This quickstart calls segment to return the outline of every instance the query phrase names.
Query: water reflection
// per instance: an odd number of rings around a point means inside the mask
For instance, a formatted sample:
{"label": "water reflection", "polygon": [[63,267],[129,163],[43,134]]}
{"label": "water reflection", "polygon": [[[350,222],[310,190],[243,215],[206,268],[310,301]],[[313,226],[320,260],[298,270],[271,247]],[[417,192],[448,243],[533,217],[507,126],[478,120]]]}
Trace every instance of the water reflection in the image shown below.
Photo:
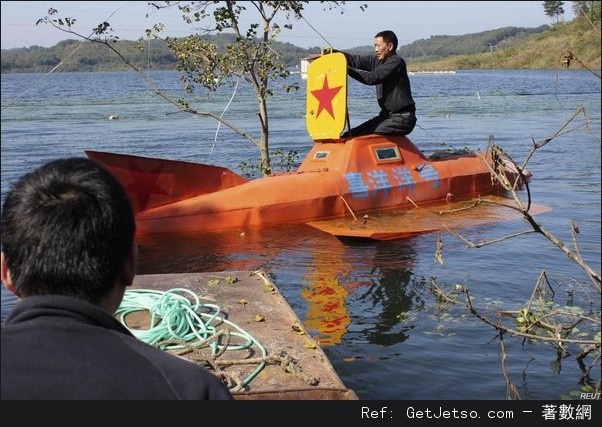
{"label": "water reflection", "polygon": [[352,275],[356,288],[348,300],[348,304],[353,310],[353,332],[347,336],[346,340],[372,343],[381,346],[388,346],[403,342],[408,338],[408,331],[414,328],[415,313],[423,304],[421,293],[425,288],[415,286],[417,281],[413,272],[416,256],[414,245],[415,239],[409,238],[401,240],[384,242],[370,242],[355,240],[343,240],[347,257],[352,259],[353,270]]}
{"label": "water reflection", "polygon": [[300,292],[301,296],[307,300],[309,304],[304,326],[321,345],[330,345],[339,344],[351,321],[346,304],[346,300],[350,292],[355,287],[356,283],[347,283],[353,271],[353,265],[345,258],[344,246],[334,241],[332,247],[316,247],[313,251],[313,263],[307,266],[307,271],[300,283],[305,286]]}
{"label": "water reflection", "polygon": [[312,336],[323,346],[337,345],[347,339],[367,341],[378,345],[387,346],[402,342],[408,338],[408,331],[414,327],[412,313],[423,305],[421,294],[414,285],[413,269],[415,254],[413,239],[383,242],[337,238],[304,225],[290,225],[242,231],[179,234],[173,233],[139,237],[140,253],[139,274],[183,273],[217,271],[253,271],[261,268],[271,274],[276,284]]}
{"label": "water reflection", "polygon": [[415,290],[412,283],[415,252],[412,245],[412,239],[397,242],[381,242],[376,244],[370,274],[373,284],[360,298],[368,301],[367,305],[375,308],[377,318],[372,327],[365,333],[367,339],[370,343],[387,346],[405,341],[408,337],[407,332],[415,326],[410,322],[413,317],[412,312],[423,302]]}

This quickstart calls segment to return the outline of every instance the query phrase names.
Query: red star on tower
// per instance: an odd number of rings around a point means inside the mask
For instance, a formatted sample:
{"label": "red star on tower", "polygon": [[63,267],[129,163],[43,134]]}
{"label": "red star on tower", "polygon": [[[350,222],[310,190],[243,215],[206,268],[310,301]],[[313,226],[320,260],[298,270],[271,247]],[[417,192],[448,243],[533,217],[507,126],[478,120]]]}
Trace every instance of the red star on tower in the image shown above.
{"label": "red star on tower", "polygon": [[332,88],[328,87],[328,76],[326,75],[321,89],[311,91],[312,95],[319,101],[318,112],[317,110],[316,118],[318,118],[321,112],[325,109],[330,115],[334,120],[334,114],[332,104],[334,98],[343,86],[334,87]]}

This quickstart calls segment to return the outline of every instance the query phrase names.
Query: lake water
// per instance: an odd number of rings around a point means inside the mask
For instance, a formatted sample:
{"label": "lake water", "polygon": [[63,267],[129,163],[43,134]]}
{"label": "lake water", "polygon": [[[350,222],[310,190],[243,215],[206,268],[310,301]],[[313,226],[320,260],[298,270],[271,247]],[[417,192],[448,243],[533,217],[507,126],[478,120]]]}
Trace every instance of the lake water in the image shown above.
{"label": "lake water", "polygon": [[[519,310],[525,306],[542,271],[547,273],[557,304],[580,307],[599,316],[600,294],[592,293],[586,274],[540,234],[531,234],[474,250],[448,233],[433,233],[393,242],[346,242],[304,225],[247,230],[244,238],[236,232],[172,235],[141,239],[139,274],[265,269],[306,327],[320,343],[343,382],[363,399],[445,400],[466,399],[507,399],[506,373],[522,399],[560,399],[581,391],[582,368],[574,357],[579,348],[570,345],[571,356],[559,360],[553,345],[505,336],[502,349],[497,331],[469,313],[464,304],[440,304],[431,291],[432,281],[449,292],[456,283],[468,287],[477,311],[495,321],[499,310]],[[530,187],[533,202],[553,209],[536,217],[545,228],[572,248],[571,219],[579,226],[579,253],[599,273],[601,256],[600,79],[585,71],[504,71],[488,70],[436,75],[420,74],[410,76],[417,107],[418,125],[410,137],[425,153],[448,148],[485,149],[490,134],[519,163],[534,143],[555,134],[581,107],[585,111],[564,129],[562,135],[537,152],[527,166],[533,175]],[[44,162],[60,156],[83,156],[86,149],[125,153],[227,166],[240,173],[241,161],[257,160],[257,148],[209,118],[180,113],[153,94],[134,73],[56,73],[46,76],[39,74],[2,75],[1,161],[2,201],[12,181]],[[270,149],[297,150],[301,161],[313,143],[305,130],[305,86],[297,74],[302,90],[295,94],[279,90],[270,102]],[[212,111],[259,137],[254,95],[245,85],[211,94],[196,94],[190,101],[192,108]],[[377,113],[373,89],[350,81],[349,98],[351,125],[355,125]],[[462,233],[476,241],[497,238],[527,229],[522,220],[465,228]],[[180,85],[176,72],[150,72],[150,76],[160,89],[180,98]],[[2,320],[15,302],[14,298],[2,289]],[[444,241],[444,266],[434,260],[439,235]],[[599,360],[590,375],[594,382],[600,378]]]}

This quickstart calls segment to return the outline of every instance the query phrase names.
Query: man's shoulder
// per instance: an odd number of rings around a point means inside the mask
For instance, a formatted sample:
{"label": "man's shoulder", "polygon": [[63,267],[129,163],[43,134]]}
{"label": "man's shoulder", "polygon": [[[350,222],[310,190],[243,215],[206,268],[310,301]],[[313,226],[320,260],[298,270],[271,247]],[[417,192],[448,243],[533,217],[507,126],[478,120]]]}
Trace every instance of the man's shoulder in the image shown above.
{"label": "man's shoulder", "polygon": [[[212,372],[200,364],[181,356],[171,353],[160,348],[153,346],[133,337],[131,338],[126,336],[122,339],[130,345],[132,350],[137,352],[148,364],[145,369],[153,369],[161,373],[163,378],[169,378],[170,383],[181,393],[183,398],[194,399],[199,398],[198,394],[206,394],[206,396],[201,398],[222,399],[231,399],[230,393],[224,383]],[[197,384],[191,388],[189,384]]]}
{"label": "man's shoulder", "polygon": [[388,57],[386,61],[388,62],[395,63],[401,63],[405,62],[403,58],[396,53],[394,53]]}
{"label": "man's shoulder", "polygon": [[152,363],[158,366],[167,366],[175,368],[177,367],[186,370],[195,371],[201,367],[188,359],[147,343],[136,337],[122,334],[116,334],[130,349],[132,351],[136,352]]}

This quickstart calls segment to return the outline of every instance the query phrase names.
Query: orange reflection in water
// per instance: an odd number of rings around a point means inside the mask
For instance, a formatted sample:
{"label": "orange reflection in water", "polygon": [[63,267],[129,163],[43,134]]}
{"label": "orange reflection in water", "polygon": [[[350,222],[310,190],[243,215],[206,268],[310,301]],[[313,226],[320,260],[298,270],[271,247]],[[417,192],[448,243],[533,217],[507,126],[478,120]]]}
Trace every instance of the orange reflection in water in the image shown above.
{"label": "orange reflection in water", "polygon": [[316,278],[310,275],[306,276],[307,283],[307,287],[301,291],[301,295],[309,301],[309,308],[305,322],[306,329],[315,330],[317,334],[312,334],[317,341],[322,345],[332,345],[339,344],[351,321],[345,305],[345,301],[349,293],[346,289],[339,284],[337,277],[321,277],[321,274],[316,272]]}
{"label": "orange reflection in water", "polygon": [[351,264],[344,261],[345,247],[339,243],[328,248],[328,253],[324,249],[314,252],[315,263],[308,269],[308,273],[303,277],[302,282],[306,287],[301,290],[301,294],[309,303],[307,317],[304,321],[306,329],[315,331],[314,338],[322,345],[335,345],[340,343],[351,321],[345,302],[349,293],[348,289],[341,284],[341,280],[348,276],[352,269]]}
{"label": "orange reflection in water", "polygon": [[[276,287],[292,285],[290,298],[295,298],[294,286],[298,285],[298,295],[305,301],[306,313],[298,315],[306,330],[323,346],[333,346],[341,344],[353,321],[351,314],[354,309],[349,307],[350,297],[364,287],[368,297],[364,302],[381,308],[382,313],[376,316],[377,325],[373,327],[375,333],[389,337],[399,321],[395,316],[408,310],[412,303],[412,296],[406,295],[408,282],[412,276],[408,271],[413,265],[413,244],[411,239],[388,242],[371,242],[364,239],[358,240],[339,239],[308,226],[295,225],[263,228],[244,232],[196,233],[169,233],[139,236],[140,253],[138,274],[157,274],[232,271],[253,271],[259,269],[276,273]],[[285,270],[288,278],[278,277]],[[400,339],[394,336],[393,341]]]}

